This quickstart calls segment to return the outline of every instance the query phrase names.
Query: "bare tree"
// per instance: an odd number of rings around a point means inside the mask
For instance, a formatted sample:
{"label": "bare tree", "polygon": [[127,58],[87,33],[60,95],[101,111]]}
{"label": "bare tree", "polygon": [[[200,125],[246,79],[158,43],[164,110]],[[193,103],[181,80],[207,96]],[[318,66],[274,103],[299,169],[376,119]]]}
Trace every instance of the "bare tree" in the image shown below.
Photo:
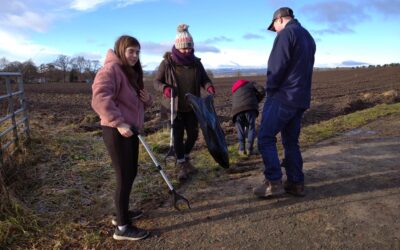
{"label": "bare tree", "polygon": [[63,73],[63,83],[65,83],[66,73],[67,73],[68,67],[70,63],[70,58],[68,56],[64,55],[59,55],[57,59],[55,60],[54,65],[58,67]]}
{"label": "bare tree", "polygon": [[60,82],[61,79],[63,79],[65,73],[58,69],[57,68],[54,64],[55,63],[48,63],[47,65],[46,63],[47,76],[48,74],[49,81],[54,82]]}
{"label": "bare tree", "polygon": [[1,71],[6,67],[9,62],[5,57],[1,57],[3,58],[0,58],[0,71]]}
{"label": "bare tree", "polygon": [[81,77],[87,67],[89,60],[87,60],[82,56],[78,56],[73,58],[72,57],[71,62],[72,67],[77,73],[77,80],[80,81],[82,80]]}
{"label": "bare tree", "polygon": [[38,69],[31,59],[27,61],[23,62],[22,65],[21,72],[23,77],[23,81],[26,83],[31,83],[37,80],[38,74]]}
{"label": "bare tree", "polygon": [[87,60],[85,71],[86,79],[87,80],[93,81],[97,72],[101,66],[99,60]]}
{"label": "bare tree", "polygon": [[91,68],[93,72],[97,73],[97,72],[101,67],[100,61],[98,60],[91,60]]}
{"label": "bare tree", "polygon": [[45,83],[47,82],[49,77],[48,75],[48,71],[47,64],[41,64],[38,68],[39,79],[39,83]]}
{"label": "bare tree", "polygon": [[3,69],[5,72],[22,72],[22,63],[18,61],[13,61],[15,62],[10,62],[7,64],[6,65]]}

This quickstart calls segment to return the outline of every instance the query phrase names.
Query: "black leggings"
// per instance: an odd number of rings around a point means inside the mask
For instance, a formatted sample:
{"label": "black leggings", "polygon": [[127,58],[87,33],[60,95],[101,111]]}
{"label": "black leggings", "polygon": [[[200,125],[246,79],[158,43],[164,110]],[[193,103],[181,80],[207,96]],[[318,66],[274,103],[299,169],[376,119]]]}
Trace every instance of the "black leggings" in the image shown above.
{"label": "black leggings", "polygon": [[[198,121],[194,112],[193,111],[189,112],[178,112],[173,124],[173,136],[174,146],[176,154],[177,159],[183,159],[185,154],[189,154],[191,151],[198,137]],[[184,131],[186,130],[187,137],[185,142],[183,142],[184,138]]]}
{"label": "black leggings", "polygon": [[137,174],[138,162],[139,142],[137,136],[132,136],[128,138],[122,136],[116,128],[102,126],[103,132],[103,139],[112,161],[112,165],[115,171],[116,177],[117,179],[114,200],[116,208],[117,221],[119,226],[126,225],[130,222],[128,217],[129,201],[130,194],[134,180]]}

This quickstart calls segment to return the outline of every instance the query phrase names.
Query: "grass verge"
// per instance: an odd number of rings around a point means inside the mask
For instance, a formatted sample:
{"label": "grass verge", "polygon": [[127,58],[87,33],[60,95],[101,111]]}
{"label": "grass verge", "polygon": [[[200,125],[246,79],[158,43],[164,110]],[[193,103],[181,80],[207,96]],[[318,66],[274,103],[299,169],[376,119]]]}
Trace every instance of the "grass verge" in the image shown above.
{"label": "grass verge", "polygon": [[308,126],[302,129],[302,133],[300,137],[300,142],[303,147],[307,147],[312,145],[320,141],[333,137],[342,133],[353,129],[358,128],[382,117],[389,115],[396,114],[400,114],[400,102],[395,104],[383,104],[375,106],[375,107],[356,112],[346,115],[336,117],[330,120],[319,123],[314,125]]}

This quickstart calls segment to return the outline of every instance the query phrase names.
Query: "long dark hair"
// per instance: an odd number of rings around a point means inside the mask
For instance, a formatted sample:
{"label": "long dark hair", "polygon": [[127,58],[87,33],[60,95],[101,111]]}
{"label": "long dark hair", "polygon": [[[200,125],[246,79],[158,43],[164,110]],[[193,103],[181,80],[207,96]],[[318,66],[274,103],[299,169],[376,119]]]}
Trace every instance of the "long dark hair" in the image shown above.
{"label": "long dark hair", "polygon": [[130,66],[125,57],[125,52],[126,48],[136,46],[141,48],[139,41],[135,38],[131,36],[125,35],[121,35],[116,41],[114,47],[114,51],[117,56],[122,62],[122,68],[129,81],[134,88],[138,91],[144,89],[143,78],[143,70],[141,65],[140,58],[134,66]]}

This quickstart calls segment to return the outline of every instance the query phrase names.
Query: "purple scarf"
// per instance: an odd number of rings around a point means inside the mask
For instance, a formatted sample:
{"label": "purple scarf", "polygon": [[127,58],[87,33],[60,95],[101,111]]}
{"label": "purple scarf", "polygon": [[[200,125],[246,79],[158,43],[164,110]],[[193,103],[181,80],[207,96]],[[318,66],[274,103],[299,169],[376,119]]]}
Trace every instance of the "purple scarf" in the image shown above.
{"label": "purple scarf", "polygon": [[189,65],[193,63],[194,63],[195,59],[194,53],[194,49],[192,49],[190,53],[185,54],[181,53],[178,49],[176,49],[174,45],[172,48],[172,60],[176,63],[182,65]]}

